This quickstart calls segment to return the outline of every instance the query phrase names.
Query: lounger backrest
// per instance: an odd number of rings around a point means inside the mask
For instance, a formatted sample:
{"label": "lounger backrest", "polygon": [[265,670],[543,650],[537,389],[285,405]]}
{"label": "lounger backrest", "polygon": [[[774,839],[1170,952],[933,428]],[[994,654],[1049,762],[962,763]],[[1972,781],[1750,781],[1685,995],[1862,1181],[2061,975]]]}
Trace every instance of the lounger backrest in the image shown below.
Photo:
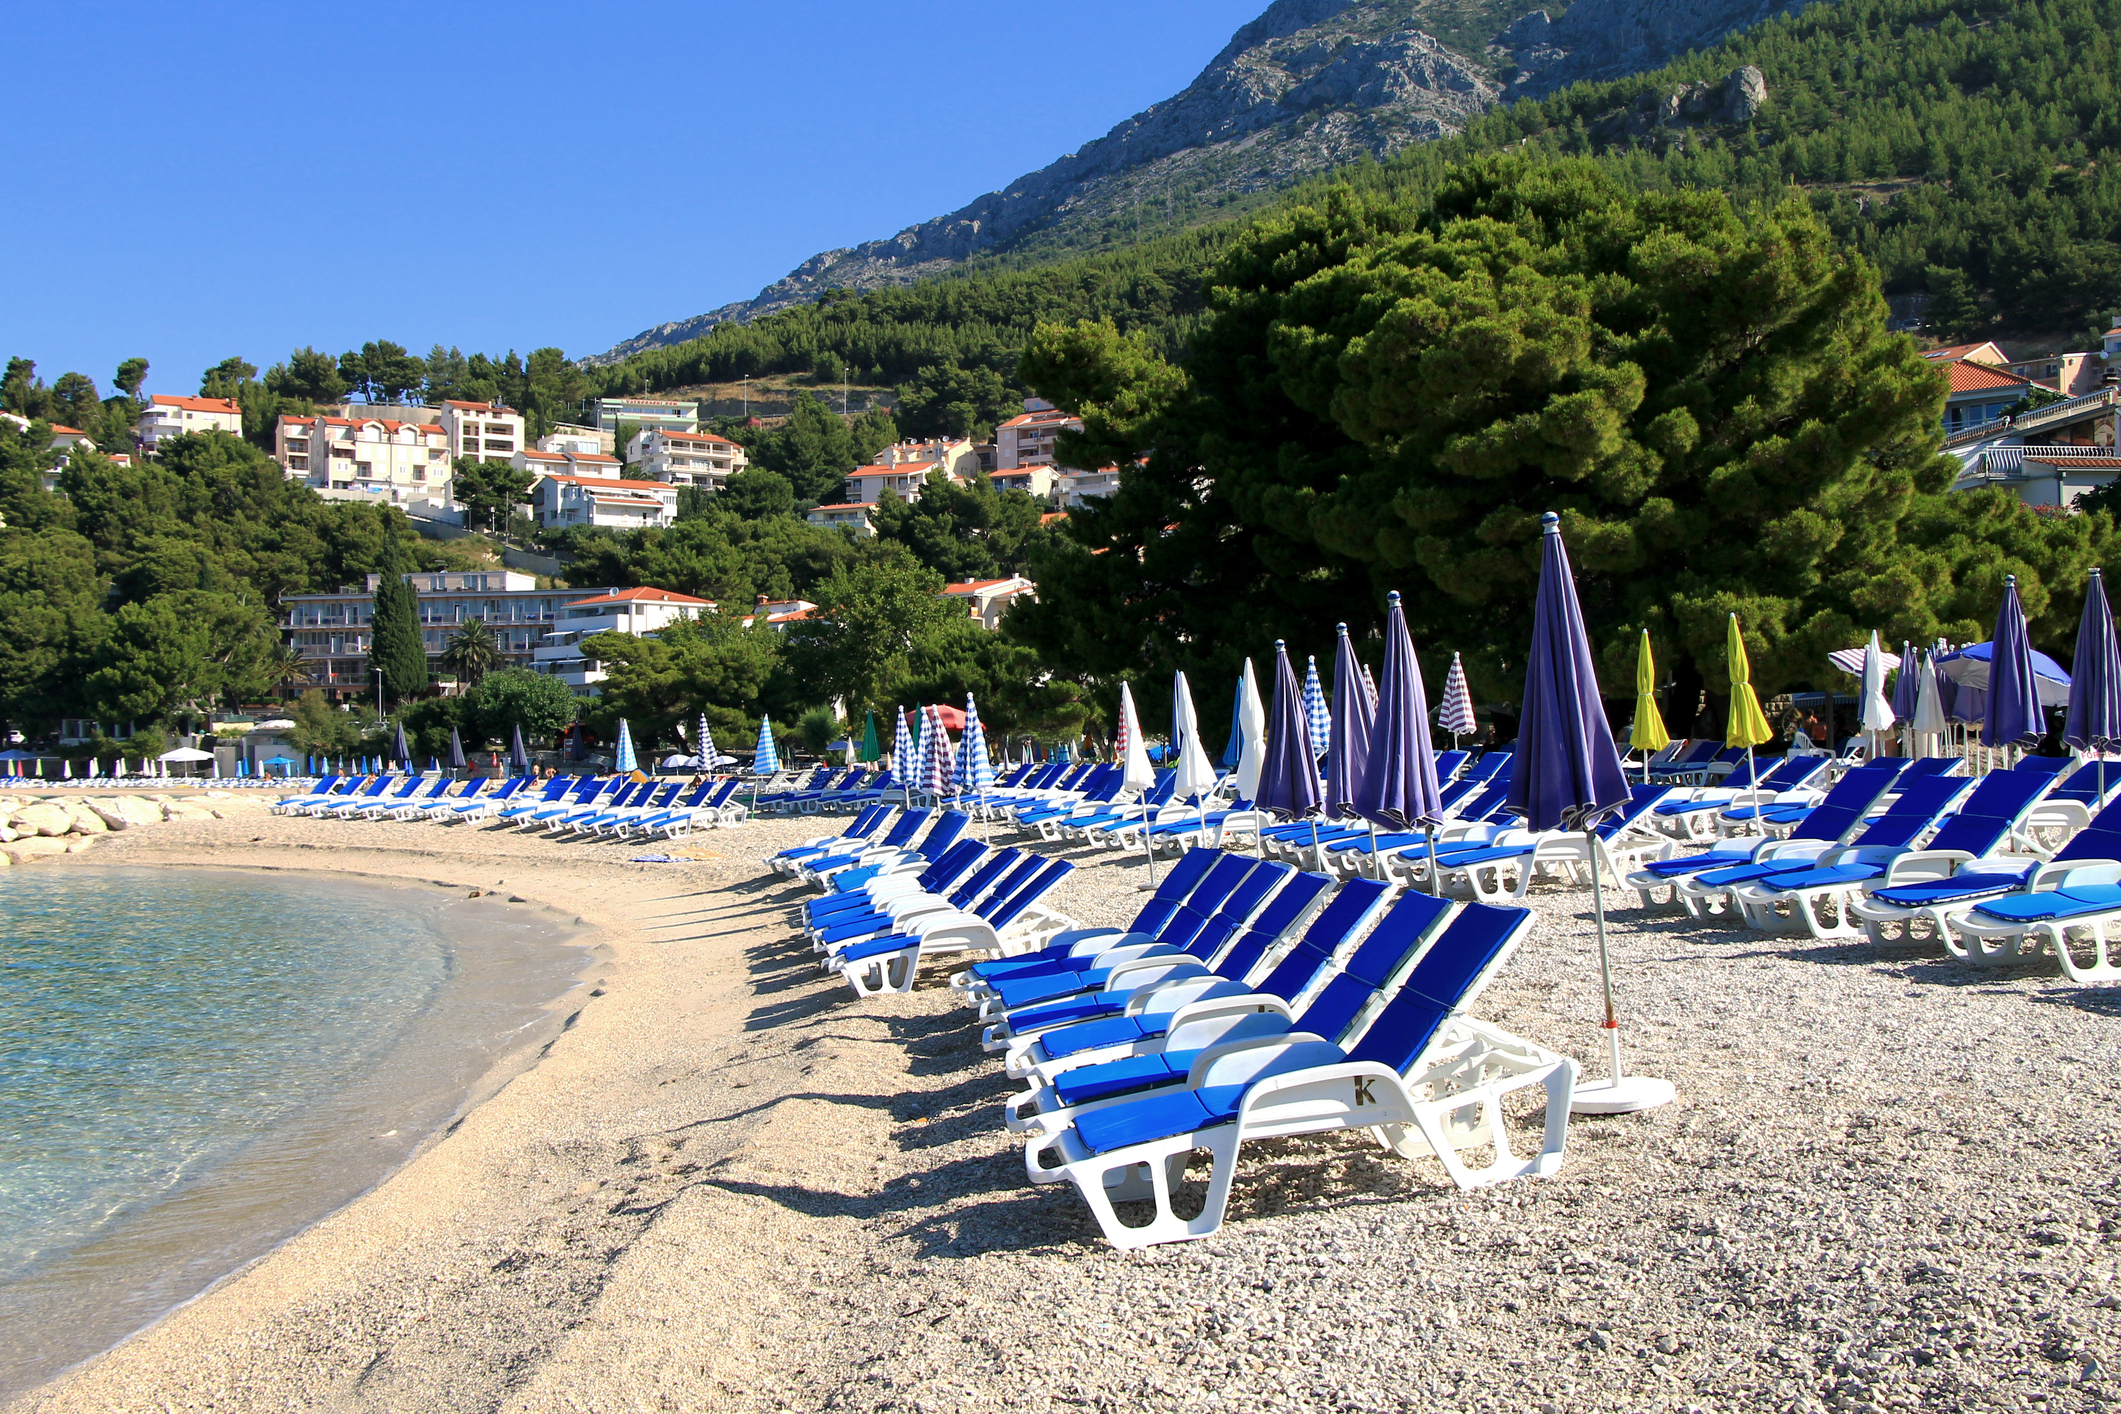
{"label": "lounger backrest", "polygon": [[1438,752],[1434,758],[1439,781],[1447,782],[1454,779],[1471,758],[1470,753],[1459,750]]}
{"label": "lounger backrest", "polygon": [[2068,770],[2071,764],[2071,758],[2067,756],[2028,756],[2023,758],[2012,768],[2014,772],[2059,777]]}
{"label": "lounger backrest", "polygon": [[986,846],[975,840],[964,840],[945,852],[919,876],[919,886],[928,893],[940,893],[949,888],[973,867],[987,851]]}
{"label": "lounger backrest", "polygon": [[931,809],[906,810],[879,844],[885,848],[902,848],[936,813]]}
{"label": "lounger backrest", "polygon": [[1890,785],[1899,772],[1901,763],[1892,758],[1850,769],[1829,791],[1824,799],[1810,811],[1792,832],[1792,839],[1839,841],[1860,824],[1866,811]]}
{"label": "lounger backrest", "polygon": [[1933,776],[1909,784],[1896,795],[1886,811],[1870,823],[1853,842],[1860,847],[1903,847],[1913,843],[1933,826],[1938,816],[1973,784],[1966,778]]}
{"label": "lounger backrest", "polygon": [[2104,808],[2053,857],[2053,862],[2104,859],[2121,861],[2121,801]]}
{"label": "lounger backrest", "polygon": [[1331,886],[1331,881],[1322,875],[1300,871],[1290,877],[1242,931],[1235,942],[1216,959],[1215,970],[1226,978],[1241,980],[1252,972],[1282,938]]}
{"label": "lounger backrest", "polygon": [[1006,926],[1076,868],[1073,862],[1066,860],[1050,860],[1012,895],[995,909],[983,915],[997,931]]}
{"label": "lounger backrest", "polygon": [[392,784],[392,777],[386,774],[374,777],[368,786],[361,794],[370,797],[382,794]]}
{"label": "lounger backrest", "polygon": [[[1261,862],[1248,872],[1212,915],[1206,915],[1182,949],[1201,959],[1213,957],[1226,942],[1237,933],[1280,885],[1296,873],[1293,866],[1271,862]],[[1194,909],[1195,916],[1201,916],[1201,910]]]}
{"label": "lounger backrest", "polygon": [[976,898],[967,910],[985,917],[989,909],[999,905],[1031,878],[1043,866],[1043,857],[1017,850],[1006,871],[992,882],[984,892]]}
{"label": "lounger backrest", "polygon": [[1804,784],[1824,769],[1826,762],[1824,757],[1788,757],[1773,768],[1761,783],[1763,788],[1779,791],[1794,789]]}
{"label": "lounger backrest", "polygon": [[1305,1005],[1297,1021],[1299,1028],[1332,1039],[1339,1039],[1407,963],[1416,956],[1452,908],[1451,901],[1427,894],[1409,893],[1400,900],[1340,968]]}
{"label": "lounger backrest", "polygon": [[1649,812],[1670,793],[1670,787],[1658,784],[1642,784],[1631,787],[1629,801],[1621,811],[1596,827],[1596,832],[1602,839],[1610,839]]}
{"label": "lounger backrest", "polygon": [[1297,944],[1260,983],[1257,990],[1293,1001],[1316,977],[1320,969],[1330,964],[1336,953],[1370,921],[1391,891],[1391,886],[1383,881],[1358,879],[1345,884],[1312,921]]}
{"label": "lounger backrest", "polygon": [[964,811],[946,810],[931,828],[916,853],[932,861],[956,841],[970,822],[970,817]]}
{"label": "lounger backrest", "polygon": [[878,829],[894,807],[887,805],[873,805],[864,808],[858,815],[854,823],[845,834],[846,839],[866,839]]}
{"label": "lounger backrest", "polygon": [[1350,1054],[1350,1061],[1382,1064],[1406,1075],[1451,1014],[1470,1005],[1527,931],[1533,915],[1527,910],[1472,903],[1467,905],[1418,961],[1393,999],[1380,1012]]}
{"label": "lounger backrest", "polygon": [[[2072,800],[2089,805],[2094,803],[2100,788],[2102,763],[2094,762],[2078,768],[2069,774],[2048,794],[2049,801]],[[2121,763],[2105,763],[2104,780],[2109,787],[2121,783]]]}
{"label": "lounger backrest", "polygon": [[2047,794],[2057,780],[2053,772],[2010,770],[1991,772],[1977,780],[1954,817],[1975,816],[1992,817],[2014,822]]}
{"label": "lounger backrest", "polygon": [[[979,865],[949,897],[952,907],[965,908],[989,888],[997,877],[1022,857],[1022,851],[1006,848],[995,852]],[[963,868],[958,862],[962,852],[968,850],[981,851],[984,847],[972,841],[967,841],[954,848],[920,877],[919,884],[924,892],[934,893],[941,881],[953,876],[948,871],[954,867]]]}

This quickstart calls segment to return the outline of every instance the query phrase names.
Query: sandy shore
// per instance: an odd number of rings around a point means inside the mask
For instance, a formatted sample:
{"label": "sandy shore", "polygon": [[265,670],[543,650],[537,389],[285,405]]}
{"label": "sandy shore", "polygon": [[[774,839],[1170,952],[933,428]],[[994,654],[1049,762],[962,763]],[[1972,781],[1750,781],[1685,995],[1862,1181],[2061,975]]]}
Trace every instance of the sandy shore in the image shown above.
{"label": "sandy shore", "polygon": [[[1678,1082],[1680,1103],[1642,1117],[1577,1121],[1559,1177],[1465,1195],[1353,1135],[1250,1148],[1226,1229],[1212,1240],[1128,1255],[1106,1249],[1069,1188],[1029,1188],[997,1112],[1009,1086],[939,989],[862,1002],[817,978],[788,912],[801,895],[760,870],[764,855],[819,826],[771,821],[694,839],[712,858],[679,865],[629,865],[626,846],[564,843],[477,828],[273,820],[247,805],[221,821],[171,822],[35,868],[159,862],[340,870],[489,890],[565,908],[599,931],[593,989],[542,1058],[377,1189],[130,1342],[17,1403],[15,1410],[331,1410],[1636,1409],[2098,1408],[2120,1400],[2121,995],[2070,988],[2046,968],[1976,974],[1933,955],[1767,938],[1630,908],[1615,913],[1615,955],[1637,1068]],[[1540,893],[1541,926],[1479,1010],[1530,1039],[1589,1058],[1597,1034],[1588,893]],[[1055,898],[1086,922],[1131,916],[1141,864],[1091,855]]]}

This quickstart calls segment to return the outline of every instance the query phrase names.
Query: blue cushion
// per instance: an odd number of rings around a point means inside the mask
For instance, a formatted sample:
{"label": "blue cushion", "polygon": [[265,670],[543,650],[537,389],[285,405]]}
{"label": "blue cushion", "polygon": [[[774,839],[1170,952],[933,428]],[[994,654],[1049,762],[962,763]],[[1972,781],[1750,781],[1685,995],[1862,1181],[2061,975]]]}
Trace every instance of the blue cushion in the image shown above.
{"label": "blue cushion", "polygon": [[1061,1104],[1071,1107],[1132,1092],[1146,1090],[1184,1080],[1198,1051],[1187,1051],[1128,1057],[1080,1068],[1058,1077],[1054,1089]]}
{"label": "blue cushion", "polygon": [[918,938],[910,935],[885,934],[855,944],[839,952],[837,956],[847,961],[859,961],[871,957],[899,952],[918,944]]}
{"label": "blue cushion", "polygon": [[1774,874],[1759,881],[1770,887],[1783,890],[1789,890],[1857,883],[1882,876],[1885,872],[1885,865],[1851,862]]}
{"label": "blue cushion", "polygon": [[1152,1095],[1130,1103],[1082,1115],[1075,1121],[1075,1132],[1093,1154],[1103,1154],[1139,1144],[1188,1134],[1205,1127],[1229,1121],[1237,1114],[1246,1086],[1230,1085]]}
{"label": "blue cushion", "polygon": [[1998,921],[2031,923],[2092,914],[2121,907],[2121,885],[2089,885],[2080,887],[2017,895],[1996,899],[1977,905],[1975,913]]}
{"label": "blue cushion", "polygon": [[1100,993],[1085,993],[1060,1001],[1050,1002],[1013,1011],[1008,1018],[1011,1028],[1019,1032],[1083,1022],[1118,1014],[1124,1011],[1125,997],[1116,998]]}
{"label": "blue cushion", "polygon": [[1130,1045],[1148,1036],[1161,1033],[1161,1029],[1151,1030],[1138,1017],[1122,1015],[1102,1018],[1063,1028],[1044,1037],[1041,1044],[1047,1058],[1058,1058],[1115,1045]]}
{"label": "blue cushion", "polygon": [[1873,897],[1887,903],[1909,907],[1922,907],[1937,903],[1979,898],[1985,895],[2005,893],[2023,885],[2028,877],[2026,873],[1966,872],[1942,879],[1926,880],[1890,886],[1873,891]]}

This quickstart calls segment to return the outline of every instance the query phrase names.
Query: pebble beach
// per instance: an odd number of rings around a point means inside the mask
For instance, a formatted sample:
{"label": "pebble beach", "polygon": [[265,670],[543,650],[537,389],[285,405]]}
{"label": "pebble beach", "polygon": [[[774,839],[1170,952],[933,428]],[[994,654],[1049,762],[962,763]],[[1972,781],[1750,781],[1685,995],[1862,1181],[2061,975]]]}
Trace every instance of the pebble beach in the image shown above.
{"label": "pebble beach", "polygon": [[[262,793],[240,793],[32,864],[43,871],[145,865],[324,871],[432,884],[581,919],[595,958],[539,1051],[488,1085],[384,1183],[125,1343],[10,1404],[17,1414],[133,1410],[1526,1410],[2098,1409],[2121,1400],[2121,994],[2067,985],[2050,963],[1977,971],[1929,947],[1883,948],[1756,934],[1607,893],[1615,974],[1631,1069],[1674,1081],[1679,1101],[1641,1116],[1575,1119],[1558,1175],[1466,1193],[1355,1133],[1248,1145],[1226,1227],[1210,1240],[1126,1254],[1108,1248],[1070,1187],[1029,1185],[999,1109],[1012,1088],[935,970],[916,993],[860,1000],[816,970],[793,913],[806,891],[764,870],[767,855],[836,821],[767,819],[689,838],[677,863],[629,863],[638,845],[556,841],[492,828],[274,818]],[[1603,1074],[1590,892],[1537,888],[1537,927],[1475,1013]],[[1081,866],[1048,900],[1083,923],[1124,923],[1141,901],[1142,858],[1074,851]]]}

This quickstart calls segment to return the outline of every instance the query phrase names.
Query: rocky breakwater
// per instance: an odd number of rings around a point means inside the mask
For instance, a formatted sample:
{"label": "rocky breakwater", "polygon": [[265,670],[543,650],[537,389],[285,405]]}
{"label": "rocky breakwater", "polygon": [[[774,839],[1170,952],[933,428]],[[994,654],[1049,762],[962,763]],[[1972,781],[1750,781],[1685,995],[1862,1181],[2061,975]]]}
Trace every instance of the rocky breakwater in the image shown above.
{"label": "rocky breakwater", "polygon": [[170,820],[221,818],[221,812],[203,803],[159,795],[29,799],[0,795],[0,867],[31,863],[44,858],[87,850],[99,835],[130,830]]}

